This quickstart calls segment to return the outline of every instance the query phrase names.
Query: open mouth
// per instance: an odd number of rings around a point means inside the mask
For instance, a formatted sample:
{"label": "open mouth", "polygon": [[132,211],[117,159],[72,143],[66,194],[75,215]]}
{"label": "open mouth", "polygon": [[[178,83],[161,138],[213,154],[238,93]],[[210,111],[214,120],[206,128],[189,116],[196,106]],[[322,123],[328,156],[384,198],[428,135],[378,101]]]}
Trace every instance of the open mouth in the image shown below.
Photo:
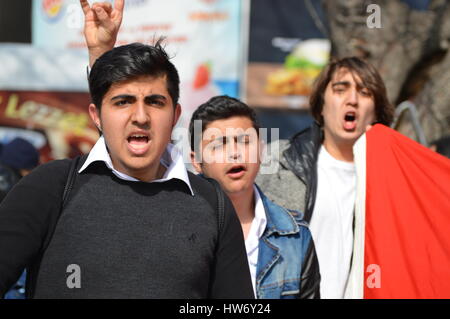
{"label": "open mouth", "polygon": [[350,112],[346,112],[344,118],[344,129],[349,130],[354,130],[356,127],[356,113],[353,111],[348,111]]}
{"label": "open mouth", "polygon": [[232,177],[239,177],[243,175],[245,171],[246,171],[245,166],[241,165],[234,165],[227,171],[227,175],[231,176]]}
{"label": "open mouth", "polygon": [[133,135],[129,137],[127,139],[129,143],[138,144],[140,144],[147,143],[149,139],[148,136],[142,135]]}
{"label": "open mouth", "polygon": [[141,155],[145,153],[148,149],[150,139],[148,134],[144,133],[132,133],[132,134],[128,136],[127,140],[129,149],[133,155]]}
{"label": "open mouth", "polygon": [[356,120],[356,117],[354,112],[347,112],[345,115],[345,121],[349,121],[352,122]]}

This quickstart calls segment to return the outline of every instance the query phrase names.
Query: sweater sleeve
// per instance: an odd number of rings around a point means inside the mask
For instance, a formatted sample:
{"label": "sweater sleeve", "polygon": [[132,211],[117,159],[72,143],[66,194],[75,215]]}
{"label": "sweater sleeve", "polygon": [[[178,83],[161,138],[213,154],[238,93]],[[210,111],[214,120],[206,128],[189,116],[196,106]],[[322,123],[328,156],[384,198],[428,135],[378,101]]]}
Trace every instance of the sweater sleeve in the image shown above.
{"label": "sweater sleeve", "polygon": [[62,197],[63,190],[67,177],[68,169],[70,164],[70,160],[61,160],[42,165],[18,182],[0,204],[0,297],[2,297],[17,280],[25,268],[29,266],[33,259],[38,254],[45,239],[49,226],[58,218]]}
{"label": "sweater sleeve", "polygon": [[254,299],[254,295],[251,280],[249,267],[245,248],[243,232],[239,221],[232,204],[228,198],[224,193],[224,198],[225,214],[223,227],[219,235],[218,246],[216,252],[215,264],[210,292],[210,298],[221,299]]}

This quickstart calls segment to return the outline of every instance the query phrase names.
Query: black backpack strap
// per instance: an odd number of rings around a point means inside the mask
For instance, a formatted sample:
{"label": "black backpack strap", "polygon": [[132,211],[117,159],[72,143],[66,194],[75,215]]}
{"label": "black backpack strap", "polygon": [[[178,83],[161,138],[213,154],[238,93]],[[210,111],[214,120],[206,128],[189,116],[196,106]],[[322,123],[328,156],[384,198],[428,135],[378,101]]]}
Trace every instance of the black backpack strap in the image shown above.
{"label": "black backpack strap", "polygon": [[86,161],[87,155],[82,156],[78,156],[72,160],[69,169],[66,182],[64,189],[61,203],[60,207],[61,207],[58,215],[54,222],[49,229],[43,245],[41,248],[41,254],[47,249],[57,225],[59,219],[64,208],[68,201],[69,195],[75,181],[78,169],[79,163]]}
{"label": "black backpack strap", "polygon": [[61,199],[60,209],[57,214],[58,214],[53,220],[52,224],[50,224],[47,232],[46,237],[36,258],[32,265],[27,269],[26,288],[26,298],[28,299],[33,298],[37,277],[42,259],[44,253],[48,247],[55,231],[58,221],[64,208],[67,203],[71,189],[72,189],[77,174],[78,166],[81,161],[83,164],[87,157],[87,155],[83,155],[72,159],[68,172],[66,183],[64,187],[63,195]]}
{"label": "black backpack strap", "polygon": [[212,179],[208,179],[214,186],[216,192],[218,205],[217,203],[218,211],[218,224],[219,234],[223,228],[224,221],[225,217],[224,209],[224,194],[219,184],[216,180]]}
{"label": "black backpack strap", "polygon": [[[223,228],[225,217],[225,203],[224,194],[219,184],[216,180],[206,177],[202,175],[195,175],[189,172],[188,173],[191,185],[195,191],[202,195],[209,203],[212,207],[216,207],[217,212],[218,224],[218,228],[219,234]],[[211,189],[209,184],[213,185],[215,190],[216,196],[211,196]]]}
{"label": "black backpack strap", "polygon": [[[77,172],[78,165],[82,157],[79,156],[72,160],[72,161],[70,166],[68,175],[62,198],[61,208],[61,212],[65,206],[67,202],[68,196],[73,186],[74,182]],[[82,156],[85,157],[83,161],[84,162],[86,158],[86,156]]]}

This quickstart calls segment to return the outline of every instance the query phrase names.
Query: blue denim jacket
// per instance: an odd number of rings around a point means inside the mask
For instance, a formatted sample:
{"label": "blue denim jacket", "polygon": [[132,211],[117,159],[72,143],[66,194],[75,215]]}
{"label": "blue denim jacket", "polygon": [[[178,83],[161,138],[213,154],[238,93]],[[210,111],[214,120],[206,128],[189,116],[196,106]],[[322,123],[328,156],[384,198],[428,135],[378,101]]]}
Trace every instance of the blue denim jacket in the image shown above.
{"label": "blue denim jacket", "polygon": [[26,277],[26,271],[24,271],[19,279],[11,289],[5,294],[4,299],[26,299],[25,295]]}
{"label": "blue denim jacket", "polygon": [[259,241],[259,249],[256,276],[256,297],[262,299],[307,298],[320,298],[319,288],[320,280],[319,268],[312,238],[306,222],[303,219],[303,214],[295,211],[289,211],[271,201],[259,190],[266,213],[267,223],[266,228]]}

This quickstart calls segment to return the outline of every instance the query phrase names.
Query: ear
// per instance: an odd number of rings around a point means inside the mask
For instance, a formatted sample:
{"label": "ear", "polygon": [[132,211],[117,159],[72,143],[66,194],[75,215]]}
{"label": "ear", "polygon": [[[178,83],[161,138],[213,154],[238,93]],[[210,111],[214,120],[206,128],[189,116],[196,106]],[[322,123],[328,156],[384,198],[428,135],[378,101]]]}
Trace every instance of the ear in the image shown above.
{"label": "ear", "polygon": [[203,173],[202,169],[200,161],[199,163],[195,154],[196,153],[192,151],[190,152],[191,162],[192,164],[195,169],[198,173]]}
{"label": "ear", "polygon": [[182,112],[180,104],[177,104],[175,108],[174,116],[173,127],[175,126],[181,115],[181,111]]}
{"label": "ear", "polygon": [[100,131],[102,131],[101,126],[101,122],[99,112],[94,104],[91,103],[89,106],[88,111],[89,109],[89,114],[92,120],[96,126]]}

